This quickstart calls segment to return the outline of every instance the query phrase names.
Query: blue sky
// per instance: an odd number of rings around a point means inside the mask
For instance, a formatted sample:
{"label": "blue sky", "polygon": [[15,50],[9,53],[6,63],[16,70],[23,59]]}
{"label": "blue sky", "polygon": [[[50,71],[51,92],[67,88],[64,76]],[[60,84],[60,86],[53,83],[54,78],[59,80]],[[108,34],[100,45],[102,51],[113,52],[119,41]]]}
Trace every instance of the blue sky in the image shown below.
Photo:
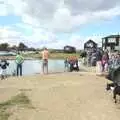
{"label": "blue sky", "polygon": [[[45,0],[46,2],[40,1],[42,2],[37,2],[33,0],[26,1],[18,0],[17,2],[14,0],[1,0],[4,1],[0,3],[0,32],[1,38],[0,43],[3,42],[8,42],[12,45],[16,44],[16,46],[19,42],[23,42],[28,45],[32,47],[41,47],[46,46],[50,48],[63,48],[64,45],[68,45],[68,44],[76,47],[80,50],[83,46],[84,42],[88,40],[88,39],[92,39],[98,43],[100,43],[102,37],[112,34],[118,34],[120,30],[120,10],[119,12],[120,7],[120,3],[118,0],[112,1],[114,0],[110,0],[109,6],[105,5],[106,3],[101,0],[98,2],[94,0],[92,1],[94,5],[90,4],[89,5],[86,1],[84,4],[83,0],[79,0],[79,2],[76,0],[73,1],[75,2],[69,2],[74,0],[69,0],[70,1],[63,0],[57,1],[51,4],[51,3],[48,4],[49,0]],[[84,7],[76,8],[75,5],[76,4],[82,5],[80,3],[81,1]],[[101,7],[100,9],[99,5],[100,3]],[[19,6],[16,5],[19,3]]]}
{"label": "blue sky", "polygon": [[0,16],[0,26],[10,26],[21,22],[21,17],[13,15],[8,15],[6,16]]}

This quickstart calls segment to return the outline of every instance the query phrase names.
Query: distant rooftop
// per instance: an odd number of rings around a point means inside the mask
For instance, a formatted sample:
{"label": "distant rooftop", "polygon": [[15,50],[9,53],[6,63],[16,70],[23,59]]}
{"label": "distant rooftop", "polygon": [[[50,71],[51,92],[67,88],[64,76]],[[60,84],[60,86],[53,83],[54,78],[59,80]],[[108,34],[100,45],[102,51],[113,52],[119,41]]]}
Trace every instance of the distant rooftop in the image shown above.
{"label": "distant rooftop", "polygon": [[108,36],[103,38],[103,39],[106,38],[115,38],[119,37],[120,39],[120,35],[110,35]]}
{"label": "distant rooftop", "polygon": [[95,43],[93,44],[98,44],[96,42],[90,39],[83,44],[86,44],[90,42]]}

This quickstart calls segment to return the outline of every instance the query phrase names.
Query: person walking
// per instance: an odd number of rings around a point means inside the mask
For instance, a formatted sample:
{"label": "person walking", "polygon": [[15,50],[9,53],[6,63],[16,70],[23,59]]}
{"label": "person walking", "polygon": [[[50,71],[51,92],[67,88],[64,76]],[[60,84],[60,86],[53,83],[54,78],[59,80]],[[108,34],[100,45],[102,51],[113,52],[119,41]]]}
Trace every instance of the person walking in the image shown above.
{"label": "person walking", "polygon": [[21,77],[22,75],[22,65],[24,61],[24,59],[22,55],[18,52],[17,56],[16,57],[17,70],[17,76],[19,76],[19,72]]}
{"label": "person walking", "polygon": [[[42,50],[42,70],[43,74],[48,74],[48,62],[49,52],[47,48],[44,48],[43,52]],[[46,73],[45,71],[46,68]]]}

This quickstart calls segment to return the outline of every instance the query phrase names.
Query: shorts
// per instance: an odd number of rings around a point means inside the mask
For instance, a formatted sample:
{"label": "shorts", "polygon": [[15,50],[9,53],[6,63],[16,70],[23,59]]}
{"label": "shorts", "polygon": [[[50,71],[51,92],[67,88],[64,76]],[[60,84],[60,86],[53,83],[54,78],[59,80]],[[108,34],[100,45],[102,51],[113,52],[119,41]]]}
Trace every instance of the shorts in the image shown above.
{"label": "shorts", "polygon": [[48,60],[43,60],[43,66],[48,66]]}

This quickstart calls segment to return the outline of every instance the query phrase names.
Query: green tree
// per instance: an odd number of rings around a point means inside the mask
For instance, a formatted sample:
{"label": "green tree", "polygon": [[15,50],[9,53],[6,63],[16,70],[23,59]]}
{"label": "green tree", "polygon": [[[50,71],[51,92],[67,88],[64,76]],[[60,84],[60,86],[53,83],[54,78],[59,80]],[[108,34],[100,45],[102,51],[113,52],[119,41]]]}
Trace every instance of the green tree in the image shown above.
{"label": "green tree", "polygon": [[9,44],[7,43],[4,43],[0,44],[0,50],[8,50]]}
{"label": "green tree", "polygon": [[25,44],[21,42],[20,44],[19,42],[18,49],[18,50],[23,51],[27,48],[28,48]]}

